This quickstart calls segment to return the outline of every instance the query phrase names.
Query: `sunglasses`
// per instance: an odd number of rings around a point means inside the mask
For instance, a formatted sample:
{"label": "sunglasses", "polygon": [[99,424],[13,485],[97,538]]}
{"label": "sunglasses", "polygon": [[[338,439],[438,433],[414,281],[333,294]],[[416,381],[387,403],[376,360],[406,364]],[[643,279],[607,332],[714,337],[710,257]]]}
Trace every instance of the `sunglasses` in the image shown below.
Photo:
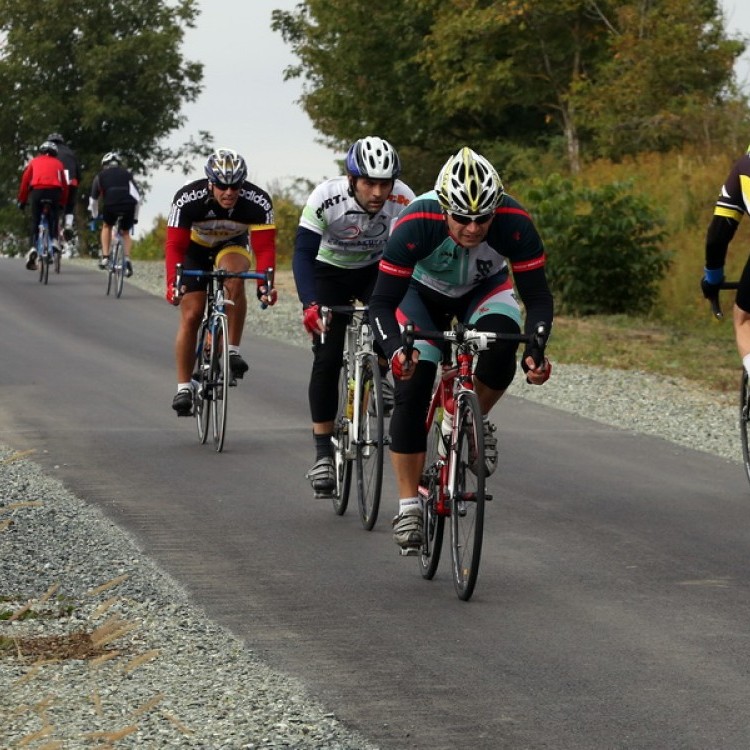
{"label": "sunglasses", "polygon": [[467,216],[451,213],[450,216],[455,222],[461,225],[466,226],[473,222],[479,225],[483,225],[489,222],[494,217],[494,213],[487,214],[476,216]]}
{"label": "sunglasses", "polygon": [[239,191],[241,187],[241,183],[229,184],[218,182],[213,182],[214,187],[221,191]]}

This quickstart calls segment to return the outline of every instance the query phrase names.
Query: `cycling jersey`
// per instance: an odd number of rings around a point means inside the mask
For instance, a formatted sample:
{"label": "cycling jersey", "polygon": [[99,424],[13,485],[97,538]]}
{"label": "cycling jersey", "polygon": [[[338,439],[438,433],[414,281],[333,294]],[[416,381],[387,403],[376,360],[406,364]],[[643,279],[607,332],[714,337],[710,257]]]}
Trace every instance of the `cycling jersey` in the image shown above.
{"label": "cycling jersey", "polygon": [[90,210],[96,216],[96,205],[101,197],[104,209],[133,208],[140,200],[140,194],[130,171],[119,165],[115,165],[104,168],[95,178],[92,184]]}
{"label": "cycling jersey", "polygon": [[[452,238],[435,192],[431,191],[419,197],[406,208],[396,222],[379,267],[380,271],[377,285],[370,302],[377,323],[376,328],[386,353],[390,357],[400,346],[400,333],[394,311],[404,297],[410,280],[434,300],[443,297],[448,302],[467,296],[489,279],[493,279],[494,286],[501,286],[509,273],[508,260],[527,310],[527,321],[552,323],[552,302],[543,273],[545,259],[544,246],[528,213],[516,200],[506,194],[497,209],[484,241],[474,248],[463,248]],[[528,285],[520,278],[526,273]]]}
{"label": "cycling jersey", "polygon": [[320,244],[316,259],[340,268],[360,268],[377,263],[381,257],[393,220],[414,198],[414,194],[406,184],[397,179],[388,198],[380,211],[374,215],[368,214],[350,193],[348,177],[342,176],[325,181],[317,186],[310,195],[302,213],[299,225],[321,236]]}
{"label": "cycling jersey", "polygon": [[48,154],[40,154],[31,160],[24,170],[19,188],[18,201],[23,204],[27,203],[30,190],[37,190],[57,188],[61,190],[60,205],[65,205],[67,198],[67,183],[65,177],[65,169],[63,163],[55,157]]}
{"label": "cycling jersey", "polygon": [[167,223],[166,254],[166,265],[167,289],[171,289],[176,273],[175,268],[178,263],[182,263],[191,244],[209,250],[221,245],[236,244],[250,248],[256,257],[256,271],[275,266],[275,230],[273,206],[271,196],[265,191],[248,181],[243,182],[236,205],[230,209],[224,208],[213,199],[207,178],[202,178],[186,184],[174,195]]}

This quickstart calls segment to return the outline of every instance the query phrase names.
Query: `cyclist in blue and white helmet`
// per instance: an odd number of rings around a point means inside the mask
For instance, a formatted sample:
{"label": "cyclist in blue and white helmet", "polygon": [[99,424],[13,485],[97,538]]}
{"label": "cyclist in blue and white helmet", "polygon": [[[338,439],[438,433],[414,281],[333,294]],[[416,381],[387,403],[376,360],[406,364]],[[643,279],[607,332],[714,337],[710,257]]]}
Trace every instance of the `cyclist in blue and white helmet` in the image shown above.
{"label": "cyclist in blue and white helmet", "polygon": [[[302,323],[312,339],[314,359],[308,389],[308,394],[315,449],[315,462],[307,476],[317,497],[329,496],[335,489],[335,470],[331,439],[337,404],[337,385],[342,362],[346,316],[336,313],[325,322],[320,315],[320,307],[346,304],[354,300],[367,302],[375,281],[378,266],[392,223],[415,196],[409,187],[399,179],[401,168],[399,156],[391,144],[377,136],[365,136],[353,142],[348,149],[344,163],[346,174],[322,182],[311,193],[303,210],[295,240],[293,267],[298,296],[302,306]],[[392,404],[391,384],[384,379],[384,398],[387,410]],[[386,373],[386,362],[382,359],[382,374]],[[326,330],[325,340],[321,343],[320,334]]]}

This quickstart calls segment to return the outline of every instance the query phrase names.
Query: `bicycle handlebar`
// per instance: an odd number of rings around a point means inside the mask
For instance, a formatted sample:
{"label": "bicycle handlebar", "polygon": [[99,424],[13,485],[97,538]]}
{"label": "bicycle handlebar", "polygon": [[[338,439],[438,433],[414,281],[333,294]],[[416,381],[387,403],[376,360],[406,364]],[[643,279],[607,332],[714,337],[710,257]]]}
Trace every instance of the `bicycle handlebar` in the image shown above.
{"label": "bicycle handlebar", "polygon": [[[719,320],[722,320],[724,316],[720,305],[718,293],[715,297],[708,297],[714,317]],[[721,290],[737,290],[739,287],[739,282],[728,282],[724,281],[717,287]]]}
{"label": "bicycle handlebar", "polygon": [[[207,271],[199,269],[184,269],[182,264],[177,264],[174,287],[177,291],[182,287],[182,277],[211,278],[218,279],[223,282],[223,280],[231,278],[250,279],[263,280],[269,292],[273,287],[274,273],[274,269],[270,267],[263,272],[254,271],[240,272],[233,272],[220,268]],[[268,305],[261,302],[261,308],[266,309]]]}
{"label": "bicycle handlebar", "polygon": [[[367,313],[369,310],[369,306],[364,304],[357,305],[355,304],[346,304],[348,305],[319,306],[319,317],[327,326],[331,313],[337,313],[351,315],[355,313]],[[322,345],[325,341],[326,330],[320,332],[320,339]]]}
{"label": "bicycle handlebar", "polygon": [[476,351],[486,350],[491,343],[502,340],[526,343],[531,345],[536,366],[543,364],[548,333],[546,323],[539,323],[533,333],[501,333],[481,331],[467,327],[463,324],[457,324],[454,329],[445,331],[436,331],[416,330],[413,323],[408,322],[402,334],[402,339],[407,362],[410,361],[415,339],[425,340],[430,339],[447,341],[460,346],[469,345]]}

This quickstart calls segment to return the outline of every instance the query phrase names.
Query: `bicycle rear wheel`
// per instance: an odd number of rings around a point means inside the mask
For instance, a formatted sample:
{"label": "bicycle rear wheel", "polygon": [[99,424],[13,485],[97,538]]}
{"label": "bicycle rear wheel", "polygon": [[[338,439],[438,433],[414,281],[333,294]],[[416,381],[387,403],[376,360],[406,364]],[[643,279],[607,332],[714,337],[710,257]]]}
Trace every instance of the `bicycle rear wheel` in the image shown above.
{"label": "bicycle rear wheel", "polygon": [[59,274],[61,270],[61,257],[62,253],[61,248],[57,247],[53,249],[54,267],[55,274]]}
{"label": "bicycle rear wheel", "polygon": [[116,297],[119,298],[122,293],[126,269],[125,264],[123,241],[118,237],[114,244],[111,253],[111,260],[113,272],[115,276],[115,289]]}
{"label": "bicycle rear wheel", "polygon": [[332,439],[334,447],[334,459],[336,478],[336,487],[332,499],[333,508],[337,515],[343,515],[347,509],[350,491],[352,474],[352,461],[348,458],[350,435],[351,421],[347,416],[347,407],[349,395],[348,388],[348,368],[345,362],[339,374],[339,394],[337,412]]}
{"label": "bicycle rear wheel", "polygon": [[433,421],[428,432],[425,465],[425,471],[420,482],[420,493],[423,498],[423,518],[424,540],[420,548],[419,561],[420,572],[423,578],[430,580],[434,577],[438,567],[441,555],[445,521],[445,516],[438,513],[437,504],[443,490],[441,479],[442,460],[438,452],[438,445],[442,441],[441,428],[442,419],[436,410]]}
{"label": "bicycle rear wheel", "polygon": [[748,422],[750,419],[750,383],[747,372],[743,366],[740,389],[740,429],[743,459],[746,475],[750,482],[750,446],[748,442]]}
{"label": "bicycle rear wheel", "polygon": [[457,440],[449,454],[454,466],[454,477],[450,488],[451,508],[451,546],[454,587],[460,599],[467,600],[472,596],[478,574],[482,547],[485,500],[485,481],[484,442],[482,417],[477,396],[472,392],[464,392],[459,395],[456,405],[459,423]]}
{"label": "bicycle rear wheel", "polygon": [[49,272],[48,253],[49,238],[45,227],[45,229],[40,232],[37,245],[37,260],[39,272],[39,282],[47,285]]}
{"label": "bicycle rear wheel", "polygon": [[356,437],[357,485],[360,519],[364,528],[369,531],[373,528],[377,520],[382,487],[384,455],[384,427],[383,398],[381,376],[376,355],[369,355],[363,361],[360,388],[360,398],[359,433]]}
{"label": "bicycle rear wheel", "polygon": [[207,322],[203,320],[198,335],[196,353],[196,357],[193,370],[194,390],[194,412],[200,443],[205,444],[208,434],[208,424],[210,408],[210,399],[211,395],[209,355],[211,346],[211,337]]}
{"label": "bicycle rear wheel", "polygon": [[228,387],[232,377],[229,364],[229,356],[228,325],[226,316],[219,315],[214,318],[210,364],[210,375],[212,386],[211,410],[214,446],[217,452],[221,452],[224,446],[227,416],[228,396]]}

